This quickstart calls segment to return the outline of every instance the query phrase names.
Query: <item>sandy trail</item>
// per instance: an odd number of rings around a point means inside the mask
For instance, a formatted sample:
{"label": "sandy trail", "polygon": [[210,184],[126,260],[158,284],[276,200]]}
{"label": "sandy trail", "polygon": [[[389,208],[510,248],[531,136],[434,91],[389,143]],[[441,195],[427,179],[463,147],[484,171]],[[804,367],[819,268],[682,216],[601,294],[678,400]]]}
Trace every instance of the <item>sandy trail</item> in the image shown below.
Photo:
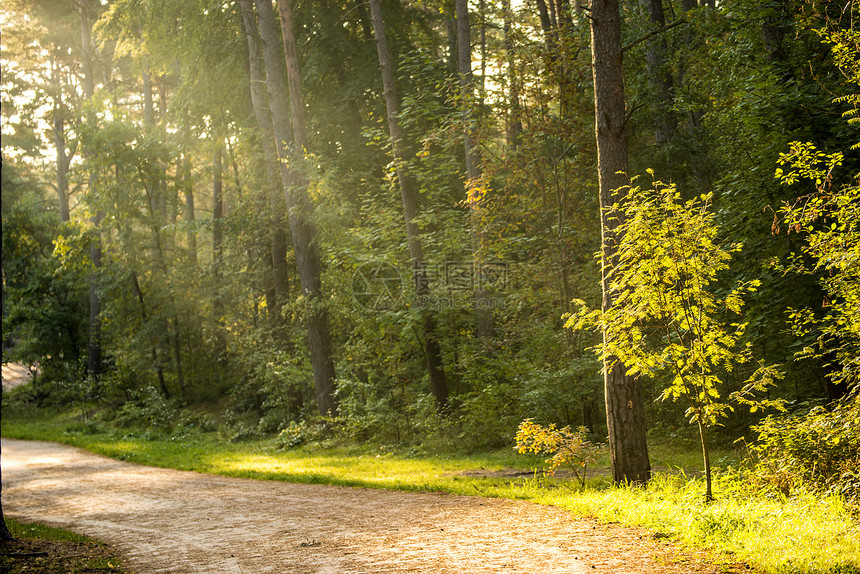
{"label": "sandy trail", "polygon": [[577,518],[562,510],[523,502],[434,494],[420,494],[239,479],[140,466],[102,457],[76,448],[43,442],[2,440],[3,508],[9,516],[54,524],[102,539],[118,549],[134,573],[287,573],[291,574],[476,573],[713,573],[718,571],[695,557],[681,555],[643,532]]}

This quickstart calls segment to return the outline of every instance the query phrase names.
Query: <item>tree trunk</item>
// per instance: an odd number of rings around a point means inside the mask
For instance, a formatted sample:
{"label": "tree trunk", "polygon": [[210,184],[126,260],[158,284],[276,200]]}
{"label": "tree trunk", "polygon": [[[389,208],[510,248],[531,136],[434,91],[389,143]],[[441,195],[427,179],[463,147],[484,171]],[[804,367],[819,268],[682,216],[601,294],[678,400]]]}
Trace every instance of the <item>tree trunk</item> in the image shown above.
{"label": "tree trunk", "polygon": [[[473,80],[471,54],[470,18],[468,8],[468,0],[456,0],[458,53],[458,66],[461,90],[466,172],[466,186],[467,202],[470,207],[472,244],[474,272],[480,279],[484,262],[483,241],[480,228],[479,215],[481,197],[478,191],[483,188],[482,175],[475,149],[473,130],[471,126],[473,119],[472,109],[473,89]],[[479,284],[475,290],[477,329],[478,337],[486,341],[491,340],[495,334],[495,325],[487,294],[479,280]]]}
{"label": "tree trunk", "polygon": [[701,413],[697,418],[703,454],[704,471],[706,478],[706,492],[704,496],[706,502],[710,502],[714,500],[712,489],[712,481],[709,450],[707,440],[706,428]]}
{"label": "tree trunk", "polygon": [[512,28],[513,14],[511,8],[511,0],[503,0],[503,21],[504,43],[507,65],[508,97],[508,120],[506,124],[506,142],[509,149],[515,152],[518,146],[519,139],[523,129],[521,118],[521,109],[519,99],[519,82],[516,67],[516,61],[512,36]]}
{"label": "tree trunk", "polygon": [[[99,276],[101,265],[101,238],[98,229],[101,223],[102,215],[100,211],[96,209],[96,214],[92,217],[91,221],[96,231],[90,243],[90,259],[94,269],[89,282],[89,323],[88,346],[88,375],[96,380],[100,376],[102,368],[101,327],[101,301],[99,293]],[[94,95],[94,58],[92,40],[92,21],[89,11],[91,7],[89,2],[85,0],[77,6],[81,20],[81,41],[83,72],[83,95],[86,100],[91,100]],[[96,179],[95,171],[91,169],[89,175],[89,191],[93,192],[92,188]],[[86,121],[95,123],[95,118],[90,114]]]}
{"label": "tree trunk", "polygon": [[223,154],[222,138],[215,136],[215,149],[213,157],[213,204],[212,227],[213,257],[212,267],[213,271],[213,284],[215,292],[213,296],[213,317],[215,325],[215,352],[218,363],[223,365],[226,361],[226,337],[224,331],[224,300],[220,292],[222,281],[223,253]]}
{"label": "tree trunk", "polygon": [[51,66],[51,86],[54,91],[53,100],[53,130],[56,155],[57,176],[56,181],[60,220],[67,223],[70,219],[68,174],[71,160],[74,153],[67,153],[66,148],[65,119],[64,107],[62,101],[61,88],[59,74],[59,64],[52,59]]}
{"label": "tree trunk", "polygon": [[182,185],[184,200],[183,218],[187,226],[187,238],[189,258],[192,267],[196,267],[198,262],[197,251],[197,240],[195,228],[195,214],[193,190],[193,183],[191,177],[190,159],[185,154],[182,159]]}
{"label": "tree trunk", "polygon": [[[666,68],[666,61],[668,53],[668,44],[664,34],[660,34],[650,40],[646,52],[646,61],[649,78],[651,82],[655,100],[653,108],[655,141],[658,148],[670,142],[676,130],[677,121],[672,110],[673,98],[673,81],[671,73]],[[662,0],[640,0],[640,4],[648,14],[651,23],[655,29],[666,25],[665,15]],[[672,176],[670,168],[668,175]]]}
{"label": "tree trunk", "polygon": [[[405,221],[406,232],[410,255],[416,275],[416,293],[419,297],[427,294],[429,290],[424,269],[424,262],[418,227],[414,221],[417,216],[416,182],[406,167],[406,153],[403,148],[403,134],[398,120],[399,104],[381,10],[380,0],[370,0],[371,19],[376,41],[378,56],[383,83],[391,145],[395,163]],[[424,333],[425,359],[429,377],[431,391],[440,410],[447,405],[448,391],[439,342],[435,332],[435,320],[430,310],[424,309],[422,315]]]}
{"label": "tree trunk", "polygon": [[[289,3],[279,2],[283,33],[284,51],[278,50],[278,30],[274,12],[268,0],[255,0],[258,17],[258,28],[262,42],[270,109],[288,215],[300,284],[304,295],[309,301],[307,316],[308,343],[314,375],[314,383],[318,409],[321,415],[336,415],[335,375],[331,352],[331,341],[328,323],[328,314],[321,300],[321,277],[320,260],[314,241],[315,232],[308,218],[313,210],[307,192],[307,182],[302,172],[306,135],[304,129],[304,107]],[[284,66],[285,54],[290,61],[293,77],[289,78],[290,96],[285,91],[288,80]],[[294,128],[290,129],[290,115],[287,111],[288,105],[292,111]]]}
{"label": "tree trunk", "polygon": [[[602,261],[602,307],[605,311],[613,305],[609,273],[617,251],[616,228],[620,222],[608,216],[608,208],[621,198],[627,183],[628,149],[622,60],[621,21],[618,0],[592,0],[590,20],[595,107],[595,123],[599,184],[599,203],[601,211]],[[604,363],[605,395],[611,457],[615,482],[644,482],[650,478],[650,467],[645,436],[645,424],[641,388],[638,380],[626,374],[626,367],[609,356]],[[605,343],[608,334],[604,332]]]}
{"label": "tree trunk", "polygon": [[288,247],[288,241],[284,228],[286,224],[286,212],[280,188],[277,163],[278,159],[272,127],[272,121],[266,89],[266,78],[260,41],[255,21],[252,0],[239,0],[249,52],[250,86],[251,99],[257,123],[262,133],[262,143],[267,181],[269,191],[268,197],[271,214],[271,247],[273,300],[269,310],[271,320],[276,327],[282,323],[281,310],[289,298],[289,277],[286,259]]}

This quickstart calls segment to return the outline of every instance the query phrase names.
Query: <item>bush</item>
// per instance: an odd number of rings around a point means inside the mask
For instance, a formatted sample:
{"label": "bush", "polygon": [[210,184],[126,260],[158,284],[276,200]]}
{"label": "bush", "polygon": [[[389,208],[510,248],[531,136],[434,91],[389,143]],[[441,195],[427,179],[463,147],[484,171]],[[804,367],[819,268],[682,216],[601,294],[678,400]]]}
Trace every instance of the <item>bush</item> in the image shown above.
{"label": "bush", "polygon": [[770,490],[775,490],[787,495],[808,491],[841,495],[850,505],[860,508],[860,394],[855,394],[832,405],[814,407],[805,413],[769,417],[752,429],[760,434],[757,441],[751,448],[755,461],[748,478],[754,486]]}
{"label": "bush", "polygon": [[154,433],[169,434],[173,429],[178,417],[178,409],[175,403],[167,399],[153,385],[148,385],[143,388],[132,393],[132,399],[121,405],[117,410],[114,424],[121,428],[138,429],[142,428]]}
{"label": "bush", "polygon": [[552,455],[545,461],[549,466],[549,474],[553,476],[558,469],[564,467],[571,471],[583,487],[585,484],[588,465],[595,462],[602,449],[588,440],[588,428],[580,427],[574,432],[569,426],[559,429],[553,424],[545,427],[533,422],[530,418],[520,422],[516,436],[516,449],[520,454],[529,453]]}

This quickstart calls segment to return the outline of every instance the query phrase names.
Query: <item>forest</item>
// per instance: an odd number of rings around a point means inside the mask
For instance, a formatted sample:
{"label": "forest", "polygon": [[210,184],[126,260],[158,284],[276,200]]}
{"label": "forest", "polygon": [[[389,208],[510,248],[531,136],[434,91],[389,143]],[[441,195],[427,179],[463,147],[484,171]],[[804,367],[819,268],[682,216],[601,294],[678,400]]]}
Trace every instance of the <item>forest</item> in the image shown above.
{"label": "forest", "polygon": [[860,504],[860,115],[860,6],[824,0],[594,0],[589,4],[560,0],[2,0],[2,216],[3,360],[30,365],[36,381],[16,399],[41,408],[73,410],[93,428],[136,429],[154,437],[213,431],[231,443],[276,436],[287,446],[323,440],[393,445],[430,452],[483,452],[500,448],[557,453],[559,441],[579,449],[608,443],[615,482],[646,482],[650,476],[649,443],[689,442],[703,454],[711,494],[709,447],[750,444],[755,482],[785,493],[810,489]]}

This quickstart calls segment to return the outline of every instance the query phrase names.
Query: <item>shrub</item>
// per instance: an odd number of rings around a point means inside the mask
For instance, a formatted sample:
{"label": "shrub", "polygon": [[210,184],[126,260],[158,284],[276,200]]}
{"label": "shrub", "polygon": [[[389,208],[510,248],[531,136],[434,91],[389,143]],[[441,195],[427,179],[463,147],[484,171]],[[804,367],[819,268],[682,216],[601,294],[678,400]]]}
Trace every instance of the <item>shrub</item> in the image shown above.
{"label": "shrub", "polygon": [[534,422],[529,418],[520,423],[516,436],[516,449],[520,454],[529,453],[552,455],[545,461],[549,466],[549,474],[554,475],[557,470],[563,467],[571,471],[581,485],[585,485],[587,469],[589,464],[595,462],[602,449],[599,445],[592,443],[588,440],[588,429],[582,426],[573,432],[569,426],[559,429],[553,423],[545,427]]}
{"label": "shrub", "polygon": [[752,429],[759,433],[757,442],[750,447],[756,461],[748,477],[754,486],[769,490],[775,490],[787,495],[808,491],[841,495],[851,505],[860,508],[860,394],[855,394],[832,405],[814,407],[805,413],[769,417]]}

